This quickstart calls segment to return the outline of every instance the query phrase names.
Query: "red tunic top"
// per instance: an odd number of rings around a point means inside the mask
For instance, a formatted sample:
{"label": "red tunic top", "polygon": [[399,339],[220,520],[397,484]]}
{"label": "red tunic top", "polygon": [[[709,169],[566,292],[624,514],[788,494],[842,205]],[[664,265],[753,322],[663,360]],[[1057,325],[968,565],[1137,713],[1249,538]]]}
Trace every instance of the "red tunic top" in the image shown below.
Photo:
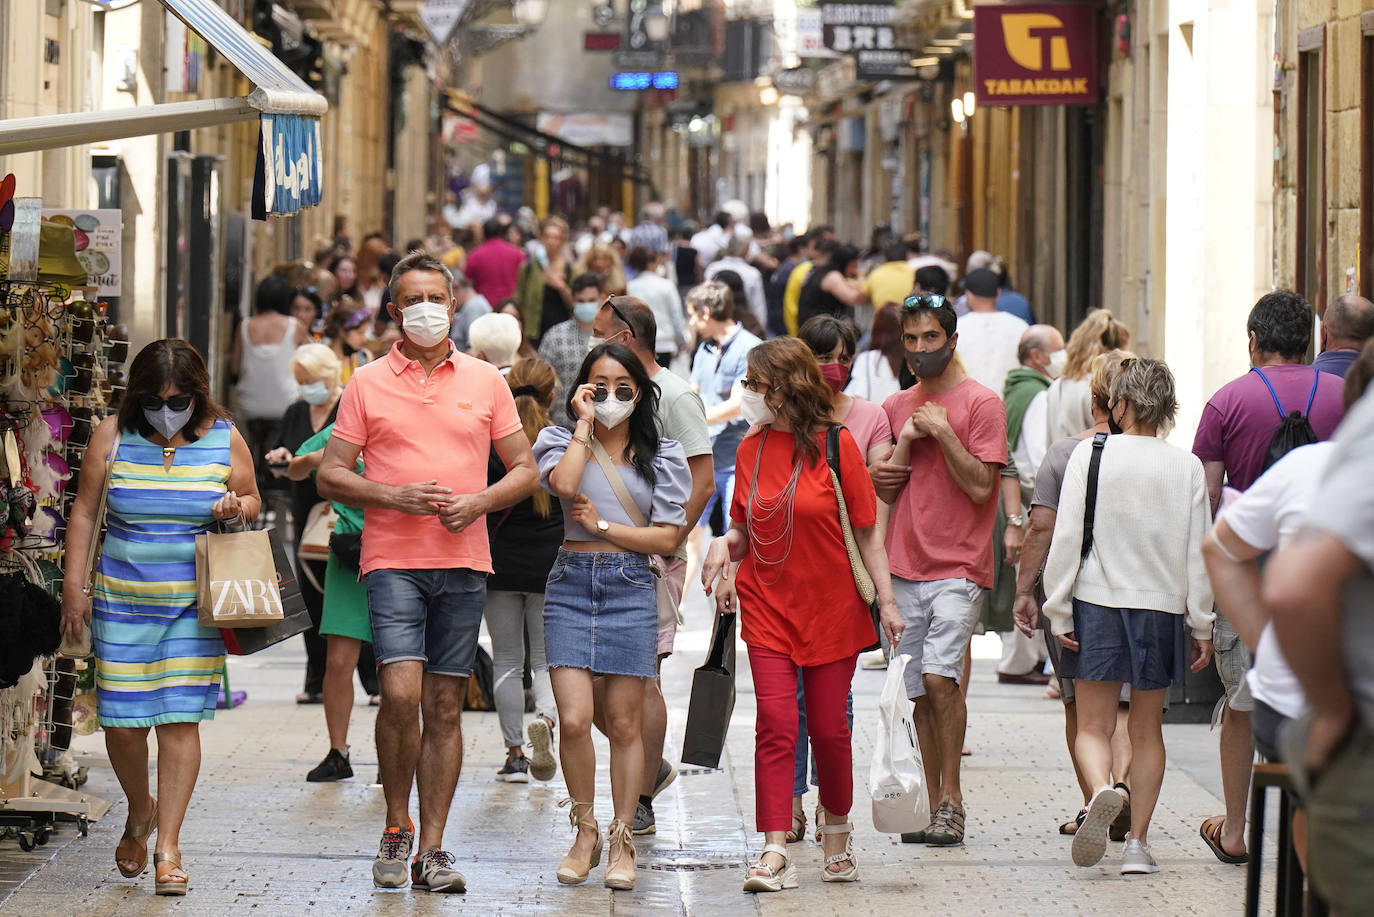
{"label": "red tunic top", "polygon": [[[782,653],[801,666],[823,665],[855,655],[877,640],[868,609],[856,590],[844,542],[830,470],[824,459],[825,433],[815,434],[822,459],[802,469],[794,496],[791,548],[779,566],[757,566],[753,543],[738,572],[741,632],[744,643]],[[775,497],[786,485],[793,471],[794,436],[789,433],[770,431],[750,435],[739,445],[731,519],[747,528],[750,496],[758,450],[763,449],[757,484],[764,499]],[[862,455],[848,430],[840,430],[840,474],[851,525],[857,530],[876,523],[876,495]],[[785,512],[770,519],[755,519],[761,537],[771,540],[779,535]],[[784,541],[764,549],[768,561],[781,557]]]}

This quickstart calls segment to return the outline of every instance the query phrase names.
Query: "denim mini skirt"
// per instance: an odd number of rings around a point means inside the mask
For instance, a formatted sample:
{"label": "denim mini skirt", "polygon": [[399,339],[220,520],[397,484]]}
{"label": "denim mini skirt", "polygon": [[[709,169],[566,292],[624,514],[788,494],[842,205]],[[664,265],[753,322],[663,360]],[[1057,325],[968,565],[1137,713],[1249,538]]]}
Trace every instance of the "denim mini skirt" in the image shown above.
{"label": "denim mini skirt", "polygon": [[652,678],[656,676],[658,621],[656,582],[647,555],[638,553],[576,552],[560,549],[547,581],[544,608],[545,641],[548,666],[586,669],[594,673]]}
{"label": "denim mini skirt", "polygon": [[1183,615],[1148,609],[1121,609],[1102,606],[1073,599],[1074,630],[1080,649],[1076,652],[1065,649],[1061,655],[1060,676],[1084,681],[1121,682],[1139,690],[1159,690],[1183,683],[1188,667],[1188,654]]}

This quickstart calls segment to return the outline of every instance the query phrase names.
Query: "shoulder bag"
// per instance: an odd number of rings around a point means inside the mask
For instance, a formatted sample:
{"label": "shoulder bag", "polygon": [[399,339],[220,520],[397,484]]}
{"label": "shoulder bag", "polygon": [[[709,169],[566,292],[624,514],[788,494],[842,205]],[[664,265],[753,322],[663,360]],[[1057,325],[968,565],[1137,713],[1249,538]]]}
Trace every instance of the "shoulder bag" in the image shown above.
{"label": "shoulder bag", "polygon": [[[622,508],[637,527],[648,527],[648,522],[628,491],[619,471],[602,445],[592,438],[592,453],[604,473]],[[650,568],[655,578],[658,610],[659,627],[682,624],[682,620],[677,603],[673,601],[668,589],[666,578],[666,564],[660,555],[650,555]]]}
{"label": "shoulder bag", "polygon": [[1080,559],[1080,563],[1087,558],[1093,546],[1095,517],[1101,458],[1109,434],[1103,433],[1096,433],[1092,442],[1092,455],[1090,460],[1085,498],[1083,529],[1083,538]]}
{"label": "shoulder bag", "polygon": [[[116,428],[115,440],[107,458],[104,477],[98,499],[98,505],[88,543],[83,586],[83,592],[89,600],[94,594],[94,581],[96,570],[103,548],[103,542],[107,513],[107,498],[112,476],[112,471],[122,438],[122,430]],[[73,640],[64,638],[58,652],[59,657],[76,659],[89,657],[93,650],[90,623],[86,622],[82,627],[80,635]]]}
{"label": "shoulder bag", "polygon": [[881,631],[879,623],[879,608],[876,601],[877,596],[875,583],[865,566],[852,529],[842,488],[840,472],[839,439],[840,426],[831,426],[826,433],[826,457],[838,506],[840,524],[854,582],[859,595],[868,606],[878,642],[866,648],[865,653],[881,646]]}

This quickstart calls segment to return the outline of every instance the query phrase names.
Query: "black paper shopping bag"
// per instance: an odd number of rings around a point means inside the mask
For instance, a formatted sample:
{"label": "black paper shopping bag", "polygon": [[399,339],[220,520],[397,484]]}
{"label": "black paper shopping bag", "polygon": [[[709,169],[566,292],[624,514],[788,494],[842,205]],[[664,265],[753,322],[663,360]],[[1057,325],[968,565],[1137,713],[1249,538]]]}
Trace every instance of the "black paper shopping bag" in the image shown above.
{"label": "black paper shopping bag", "polygon": [[719,767],[728,727],[735,703],[735,615],[717,616],[710,649],[705,664],[695,670],[681,757],[683,763],[714,768]]}

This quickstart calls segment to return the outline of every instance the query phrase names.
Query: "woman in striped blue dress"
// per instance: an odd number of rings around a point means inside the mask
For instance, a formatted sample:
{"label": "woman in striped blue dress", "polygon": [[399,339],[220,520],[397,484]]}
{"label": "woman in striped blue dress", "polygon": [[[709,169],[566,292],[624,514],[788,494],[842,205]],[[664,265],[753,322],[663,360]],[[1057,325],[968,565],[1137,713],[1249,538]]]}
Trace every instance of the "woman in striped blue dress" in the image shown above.
{"label": "woman in striped blue dress", "polygon": [[[184,340],[161,340],[140,351],[130,366],[127,394],[116,417],[105,419],[92,434],[69,524],[62,621],[64,635],[91,622],[96,662],[97,707],[112,765],[130,804],[124,834],[115,850],[116,866],[125,877],[137,877],[146,868],[149,836],[156,829],[155,890],[158,895],[184,895],[190,884],[180,862],[179,833],[200,766],[199,721],[214,717],[225,650],[218,632],[197,623],[194,537],[238,516],[255,519],[260,507],[250,449],[209,393],[209,376],[203,358]],[[95,525],[108,457],[119,435],[107,493],[106,534],[90,600],[83,593],[87,550]],[[149,793],[148,731],[156,728],[159,753],[157,799]]]}

